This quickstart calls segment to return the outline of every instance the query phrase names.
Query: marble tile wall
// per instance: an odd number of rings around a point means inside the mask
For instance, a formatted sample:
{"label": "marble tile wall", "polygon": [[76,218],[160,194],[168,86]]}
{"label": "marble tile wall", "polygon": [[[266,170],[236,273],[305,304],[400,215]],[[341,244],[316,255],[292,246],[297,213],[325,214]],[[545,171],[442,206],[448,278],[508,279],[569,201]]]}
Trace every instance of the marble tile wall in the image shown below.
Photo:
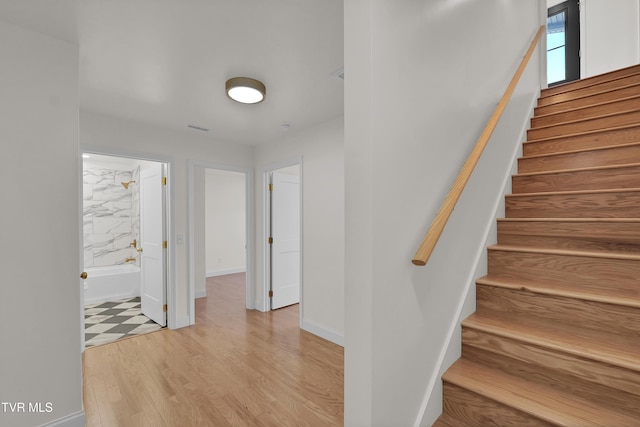
{"label": "marble tile wall", "polygon": [[[95,167],[88,167],[83,170],[83,202],[84,242],[84,267],[91,267],[106,266],[124,264],[127,258],[137,256],[135,249],[130,246],[134,238],[139,239],[139,187],[135,184],[130,185],[126,190],[121,183],[131,181],[135,172]],[[135,232],[134,223],[137,223],[137,233]],[[134,209],[135,199],[138,206]],[[133,218],[137,213],[137,220]]]}

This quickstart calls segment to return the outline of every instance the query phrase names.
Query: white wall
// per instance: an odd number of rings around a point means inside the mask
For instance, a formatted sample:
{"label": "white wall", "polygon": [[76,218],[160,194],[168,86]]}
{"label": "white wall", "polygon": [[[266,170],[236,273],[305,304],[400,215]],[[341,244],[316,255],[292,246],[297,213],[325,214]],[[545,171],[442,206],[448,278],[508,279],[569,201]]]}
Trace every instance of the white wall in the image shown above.
{"label": "white wall", "polygon": [[581,77],[587,77],[640,63],[640,0],[581,0]]}
{"label": "white wall", "polygon": [[546,2],[524,2],[517,0],[458,1],[408,0],[393,1],[362,0],[345,2],[345,152],[346,175],[345,426],[429,425],[439,414],[439,374],[452,331],[456,329],[460,311],[476,274],[482,274],[482,257],[487,236],[533,103],[540,87],[540,53],[535,55],[529,70],[477,168],[427,266],[419,268],[411,264],[412,257],[440,205],[506,87],[543,19]]}
{"label": "white wall", "polygon": [[261,310],[266,310],[261,298],[264,293],[264,253],[265,243],[261,209],[263,201],[263,177],[260,172],[266,165],[302,156],[302,214],[303,228],[302,232],[303,328],[338,343],[342,343],[344,327],[344,151],[343,119],[340,118],[285,138],[282,142],[271,144],[267,147],[257,147],[255,151],[256,177],[256,275],[257,295],[256,302]]}
{"label": "white wall", "polygon": [[206,169],[206,198],[205,205],[206,219],[206,271],[207,277],[238,272],[246,270],[246,218],[245,173],[210,169]]}
{"label": "white wall", "polygon": [[[39,425],[67,417],[70,425],[84,425],[81,376],[80,283],[80,226],[79,222],[80,170],[78,147],[78,47],[34,32],[0,22],[0,55],[2,62],[0,69],[0,114],[2,122],[0,126],[0,181],[2,240],[0,303],[0,402],[41,403],[44,413],[24,412],[12,413],[0,405],[0,425],[22,427]],[[52,405],[47,413],[47,401]]]}
{"label": "white wall", "polygon": [[[228,143],[214,141],[211,137],[189,132],[178,132],[149,125],[114,118],[86,111],[80,111],[80,141],[82,145],[106,148],[110,150],[121,150],[127,153],[154,157],[159,156],[173,161],[173,169],[171,175],[174,198],[174,236],[169,236],[169,245],[176,257],[176,269],[174,277],[177,283],[176,302],[176,326],[181,327],[189,324],[188,310],[189,306],[188,263],[187,250],[188,246],[187,199],[187,160],[194,159],[209,162],[249,167],[253,166],[252,148]],[[204,278],[204,257],[197,259],[196,271],[201,271]],[[179,234],[184,236],[185,241],[184,245],[177,245],[176,241]],[[200,251],[204,253],[204,246]]]}

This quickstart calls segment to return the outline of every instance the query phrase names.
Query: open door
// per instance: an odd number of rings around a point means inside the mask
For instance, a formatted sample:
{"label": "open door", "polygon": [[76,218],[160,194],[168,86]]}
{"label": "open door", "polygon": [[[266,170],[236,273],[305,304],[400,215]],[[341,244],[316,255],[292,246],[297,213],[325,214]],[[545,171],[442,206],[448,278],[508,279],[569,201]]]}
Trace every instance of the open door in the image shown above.
{"label": "open door", "polygon": [[291,175],[275,171],[271,175],[270,197],[271,217],[271,310],[298,303],[300,299],[300,183],[299,176]]}
{"label": "open door", "polygon": [[140,232],[141,250],[140,254],[141,262],[141,299],[142,313],[155,322],[162,326],[166,326],[166,272],[165,213],[165,191],[164,164],[155,164],[140,171],[140,213],[141,219]]}

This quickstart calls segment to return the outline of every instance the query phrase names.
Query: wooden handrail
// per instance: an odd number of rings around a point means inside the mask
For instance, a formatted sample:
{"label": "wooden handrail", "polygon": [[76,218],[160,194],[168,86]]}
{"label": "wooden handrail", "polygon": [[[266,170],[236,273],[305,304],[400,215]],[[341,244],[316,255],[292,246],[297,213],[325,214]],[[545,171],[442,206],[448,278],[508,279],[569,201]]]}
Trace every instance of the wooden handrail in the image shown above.
{"label": "wooden handrail", "polygon": [[541,36],[545,30],[544,24],[538,30],[527,52],[521,62],[505,92],[466,161],[432,223],[414,257],[412,263],[419,266],[424,266],[427,262],[441,235],[447,222],[471,175],[497,124],[510,98],[534,51]]}

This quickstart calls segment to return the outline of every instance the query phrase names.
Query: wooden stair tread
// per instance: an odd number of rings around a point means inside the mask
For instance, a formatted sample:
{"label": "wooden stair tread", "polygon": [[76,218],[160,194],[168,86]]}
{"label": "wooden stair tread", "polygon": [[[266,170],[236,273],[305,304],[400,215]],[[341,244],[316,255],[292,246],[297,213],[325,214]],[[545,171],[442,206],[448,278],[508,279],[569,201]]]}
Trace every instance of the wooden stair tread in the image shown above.
{"label": "wooden stair tread", "polygon": [[528,159],[550,158],[552,157],[566,155],[585,153],[619,149],[622,149],[635,146],[640,146],[640,140],[639,142],[627,144],[612,145],[597,147],[591,147],[573,150],[569,150],[545,154],[539,154],[527,156],[520,157],[519,160]]}
{"label": "wooden stair tread", "polygon": [[597,93],[583,95],[545,105],[534,107],[534,116],[556,113],[561,113],[569,111],[575,108],[579,108],[583,106],[593,105],[611,100],[620,99],[629,96],[633,96],[640,93],[640,84],[636,83],[630,83],[632,84],[622,85],[615,88]]}
{"label": "wooden stair tread", "polygon": [[590,250],[561,249],[547,248],[541,248],[526,246],[507,245],[501,244],[497,244],[488,246],[487,250],[494,250],[514,252],[531,253],[554,255],[560,255],[597,258],[630,260],[635,261],[640,261],[640,254],[633,254],[625,252],[602,251]]}
{"label": "wooden stair tread", "polygon": [[533,218],[498,218],[498,222],[592,222],[615,223],[640,223],[640,218],[544,218],[537,217]]}
{"label": "wooden stair tread", "polygon": [[618,337],[612,335],[606,336],[585,330],[578,333],[574,331],[566,331],[548,326],[536,325],[512,319],[503,319],[479,315],[475,312],[461,323],[463,327],[470,328],[516,340],[566,353],[634,371],[640,372],[640,361],[638,357],[640,350],[640,344],[636,341]]}
{"label": "wooden stair tread", "polygon": [[592,167],[610,165],[621,165],[640,162],[640,143],[629,143],[625,144],[616,144],[604,146],[575,146],[559,147],[559,149],[553,152],[528,154],[518,158],[518,173],[526,173],[558,170],[559,169]]}
{"label": "wooden stair tread", "polygon": [[[533,144],[541,142],[551,141],[560,139],[564,139],[570,137],[588,135],[595,135],[601,133],[617,130],[629,129],[634,128],[639,128],[640,124],[632,124],[628,125],[616,126],[606,128],[591,130],[556,136],[547,137],[535,139],[530,139],[524,142],[524,144]],[[634,142],[640,142],[639,140]]]}
{"label": "wooden stair tread", "polygon": [[547,171],[536,172],[520,173],[512,176],[522,177],[548,175],[564,173],[583,172],[587,171],[610,170],[640,167],[640,163],[627,163],[629,164],[611,165],[599,166],[579,168],[566,169],[562,169]]}
{"label": "wooden stair tread", "polygon": [[634,63],[634,65],[616,70],[580,79],[575,81],[564,83],[548,88],[541,89],[540,97],[542,98],[559,94],[573,91],[577,89],[595,85],[608,81],[613,81],[622,79],[628,76],[640,73],[640,65]]}
{"label": "wooden stair tread", "polygon": [[637,163],[640,159],[632,160],[627,159],[624,164],[604,165],[567,165],[557,167],[549,170],[524,172],[512,176],[512,194],[541,192],[550,193],[560,191],[595,190],[602,190],[640,188],[640,163]]}
{"label": "wooden stair tread", "polygon": [[443,380],[524,412],[542,420],[559,425],[601,426],[606,425],[631,426],[637,425],[638,420],[613,411],[605,406],[596,405],[592,402],[587,402],[551,388],[529,382],[488,367],[483,366],[462,358],[455,363],[443,376]]}
{"label": "wooden stair tread", "polygon": [[[598,90],[591,92],[575,94],[576,90],[573,90],[550,95],[539,99],[543,101],[541,106],[539,102],[535,109],[541,109],[547,107],[559,105],[583,100],[609,94],[613,92],[622,91],[634,88],[640,84],[632,78],[631,81],[622,82],[614,87],[603,87],[595,88]],[[574,91],[574,96],[570,97],[562,97],[562,99],[558,99],[547,102],[550,98],[554,97],[558,98],[558,95],[569,94]],[[629,80],[629,75],[616,80]],[[607,84],[612,82],[603,82]],[[577,90],[584,89],[585,88],[580,88]]]}
{"label": "wooden stair tread", "polygon": [[624,188],[620,189],[606,189],[584,190],[563,191],[545,192],[521,193],[511,194],[507,194],[506,197],[509,198],[536,196],[564,195],[596,194],[609,193],[640,192],[640,188]]}
{"label": "wooden stair tread", "polygon": [[540,217],[592,218],[596,217],[601,218],[640,218],[640,189],[636,188],[623,189],[581,190],[544,192],[535,192],[511,194],[505,196],[505,215],[510,218],[515,217],[529,218],[533,216]]}
{"label": "wooden stair tread", "polygon": [[[531,242],[519,243],[513,243],[501,242],[501,239],[512,235],[535,237],[562,237],[578,239],[590,239],[594,241],[601,241],[611,243],[623,243],[637,246],[640,251],[640,218],[588,218],[555,218],[551,217],[545,218],[524,218],[501,218],[497,219],[498,229],[498,243],[510,245],[532,246]],[[597,250],[618,251],[612,247],[601,247]],[[539,242],[540,247],[547,247],[547,243]],[[621,252],[628,252],[629,249],[620,249]]]}
{"label": "wooden stair tread", "polygon": [[632,85],[640,83],[640,74],[634,73],[617,78],[600,82],[582,87],[575,87],[570,90],[552,94],[547,94],[538,98],[537,106],[542,107],[564,102],[570,100],[582,98],[591,95],[606,93],[612,90],[618,89],[625,86]]}
{"label": "wooden stair tread", "polygon": [[[538,119],[548,118],[560,114],[564,113],[568,111],[574,112],[575,111],[581,111],[597,107],[604,106],[617,103],[622,101],[626,101],[633,100],[640,98],[640,94],[635,95],[631,95],[609,100],[598,102],[591,104],[572,108],[566,111],[560,112],[556,112],[540,114],[536,114],[533,118]],[[633,85],[636,86],[640,86],[640,85]]]}
{"label": "wooden stair tread", "polygon": [[598,115],[591,117],[581,118],[547,125],[537,126],[533,126],[528,129],[528,131],[534,131],[550,129],[565,126],[578,124],[607,118],[618,117],[622,115],[639,112],[640,108],[631,108],[624,110]]}
{"label": "wooden stair tread", "polygon": [[570,298],[631,307],[640,308],[640,288],[616,288],[605,290],[594,288],[585,288],[580,286],[580,284],[564,283],[559,283],[547,284],[542,281],[535,281],[524,279],[504,279],[492,277],[489,275],[476,280],[477,284],[492,286],[515,290],[522,290],[540,294]]}

